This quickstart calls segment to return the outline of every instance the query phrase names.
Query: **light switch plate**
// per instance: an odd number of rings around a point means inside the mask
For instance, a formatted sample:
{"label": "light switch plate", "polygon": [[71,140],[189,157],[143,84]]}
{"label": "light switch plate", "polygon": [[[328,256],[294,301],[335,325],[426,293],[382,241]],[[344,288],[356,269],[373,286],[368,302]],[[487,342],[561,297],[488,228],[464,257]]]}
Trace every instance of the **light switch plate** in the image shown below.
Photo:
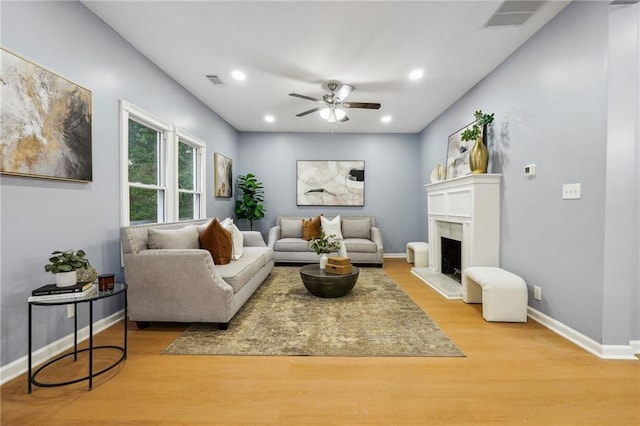
{"label": "light switch plate", "polygon": [[581,183],[572,183],[570,184],[563,184],[562,189],[562,199],[581,199]]}

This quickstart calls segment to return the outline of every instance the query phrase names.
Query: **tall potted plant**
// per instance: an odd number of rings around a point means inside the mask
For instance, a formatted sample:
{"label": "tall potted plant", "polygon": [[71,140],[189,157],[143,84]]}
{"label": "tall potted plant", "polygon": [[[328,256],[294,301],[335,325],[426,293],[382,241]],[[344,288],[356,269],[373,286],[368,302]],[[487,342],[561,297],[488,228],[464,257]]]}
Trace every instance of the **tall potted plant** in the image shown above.
{"label": "tall potted plant", "polygon": [[77,282],[77,270],[90,267],[90,263],[86,257],[86,253],[82,250],[75,251],[71,250],[67,250],[65,251],[54,251],[49,259],[49,263],[44,266],[45,271],[55,274],[56,278],[56,285],[59,287],[63,287],[75,285]]}
{"label": "tall potted plant", "polygon": [[238,195],[235,207],[235,212],[238,219],[247,219],[250,224],[250,230],[253,230],[253,221],[264,218],[266,211],[261,203],[264,201],[264,195],[263,184],[256,179],[255,175],[249,173],[246,175],[239,175],[237,179]]}
{"label": "tall potted plant", "polygon": [[494,113],[488,114],[483,113],[482,110],[477,110],[474,114],[475,121],[470,128],[465,129],[461,135],[461,141],[475,141],[475,143],[469,154],[469,162],[471,173],[475,174],[486,173],[488,165],[488,151],[486,145],[487,126],[494,121]]}

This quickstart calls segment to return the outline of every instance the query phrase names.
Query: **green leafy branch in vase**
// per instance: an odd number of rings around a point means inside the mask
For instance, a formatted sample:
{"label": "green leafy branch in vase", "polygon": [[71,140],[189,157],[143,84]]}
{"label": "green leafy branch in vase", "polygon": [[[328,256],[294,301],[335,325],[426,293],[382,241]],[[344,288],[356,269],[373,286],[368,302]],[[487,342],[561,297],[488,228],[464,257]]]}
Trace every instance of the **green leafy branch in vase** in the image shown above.
{"label": "green leafy branch in vase", "polygon": [[491,124],[494,120],[494,113],[489,114],[485,114],[482,110],[479,110],[474,112],[475,121],[471,127],[464,130],[461,135],[461,141],[474,141],[480,136],[482,131],[486,125]]}
{"label": "green leafy branch in vase", "polygon": [[337,252],[340,248],[340,242],[334,239],[335,235],[331,233],[328,237],[322,230],[320,236],[316,238],[311,240],[311,247],[317,254]]}

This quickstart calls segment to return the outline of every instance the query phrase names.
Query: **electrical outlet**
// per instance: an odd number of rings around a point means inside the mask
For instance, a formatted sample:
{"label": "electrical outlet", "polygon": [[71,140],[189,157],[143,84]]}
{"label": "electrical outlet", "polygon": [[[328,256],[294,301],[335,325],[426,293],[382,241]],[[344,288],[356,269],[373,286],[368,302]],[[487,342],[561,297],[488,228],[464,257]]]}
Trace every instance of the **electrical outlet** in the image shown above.
{"label": "electrical outlet", "polygon": [[72,305],[67,305],[67,314],[68,318],[73,318],[75,315],[75,305],[71,304]]}
{"label": "electrical outlet", "polygon": [[565,199],[580,199],[581,197],[581,184],[579,183],[573,183],[571,184],[563,184],[562,189],[562,198]]}
{"label": "electrical outlet", "polygon": [[541,287],[537,286],[534,286],[534,299],[541,301],[542,299],[542,294]]}

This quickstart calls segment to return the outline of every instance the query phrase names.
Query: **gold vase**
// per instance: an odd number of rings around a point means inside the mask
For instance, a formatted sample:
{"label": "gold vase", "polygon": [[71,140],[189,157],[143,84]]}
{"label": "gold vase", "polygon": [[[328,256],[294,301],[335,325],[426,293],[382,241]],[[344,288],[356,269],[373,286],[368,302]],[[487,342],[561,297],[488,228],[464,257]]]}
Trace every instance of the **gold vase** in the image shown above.
{"label": "gold vase", "polygon": [[472,174],[481,174],[487,172],[488,162],[488,151],[483,141],[482,135],[477,138],[475,143],[469,154],[469,161],[470,169]]}

